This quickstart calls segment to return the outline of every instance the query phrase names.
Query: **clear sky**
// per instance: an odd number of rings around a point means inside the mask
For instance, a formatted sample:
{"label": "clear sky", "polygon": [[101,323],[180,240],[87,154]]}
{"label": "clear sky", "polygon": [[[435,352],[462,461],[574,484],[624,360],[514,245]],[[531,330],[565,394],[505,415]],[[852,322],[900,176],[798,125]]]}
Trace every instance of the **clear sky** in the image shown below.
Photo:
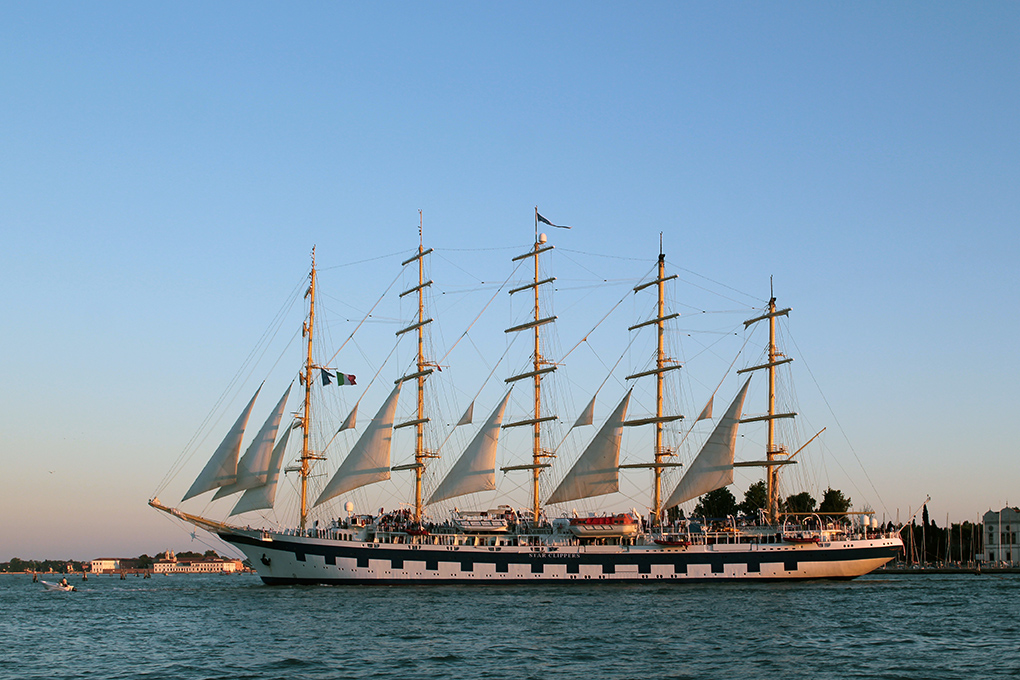
{"label": "clear sky", "polygon": [[[575,229],[552,233],[562,315],[577,311],[577,326],[558,330],[565,351],[654,264],[660,231],[671,267],[683,275],[671,293],[689,312],[703,286],[730,294],[703,303],[734,325],[766,299],[771,275],[781,303],[795,308],[790,324],[801,374],[800,401],[815,408],[810,425],[827,426],[825,450],[843,461],[814,474],[890,517],[932,496],[931,515],[941,525],[1020,501],[1020,457],[1015,437],[1020,237],[1020,9],[1018,3],[229,3],[54,3],[0,4],[0,461],[0,559],[126,556],[200,544],[146,504],[306,270],[315,244],[336,338],[341,338],[398,274],[400,261],[417,245],[418,209],[425,215],[425,241],[436,248],[432,275],[456,283],[477,312],[532,240],[534,207]],[[176,503],[262,376],[239,388],[163,498]],[[503,327],[522,308],[498,298],[488,344],[503,352]],[[341,366],[371,377],[378,349],[364,342]],[[620,281],[585,296],[585,277]],[[409,311],[391,302],[388,337]],[[628,300],[620,326],[647,311]],[[603,416],[622,393],[616,386],[600,402]],[[286,383],[266,382],[273,403]],[[584,406],[584,379],[569,404]],[[459,396],[477,390],[467,375]],[[366,422],[379,401],[364,402]],[[439,346],[461,333],[454,325]]]}

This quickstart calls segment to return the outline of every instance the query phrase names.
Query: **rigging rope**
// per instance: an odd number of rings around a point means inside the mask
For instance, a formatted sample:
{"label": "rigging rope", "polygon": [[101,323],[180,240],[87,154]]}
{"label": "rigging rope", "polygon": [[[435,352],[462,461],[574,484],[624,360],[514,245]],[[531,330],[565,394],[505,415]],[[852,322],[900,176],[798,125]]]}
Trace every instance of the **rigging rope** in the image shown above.
{"label": "rigging rope", "polygon": [[325,364],[328,365],[336,358],[346,345],[371,316],[373,311],[375,310],[399,279],[402,272],[398,272],[398,274],[375,303],[369,310],[348,337]]}
{"label": "rigging rope", "polygon": [[[237,387],[251,376],[258,362],[265,353],[283,325],[283,321],[296,302],[307,277],[303,276],[287,297],[237,371],[173,463],[154,491],[152,497],[157,497],[181,471],[197,451],[200,435],[203,442],[211,433],[213,417],[224,404]],[[218,423],[226,413],[222,411],[215,420]],[[278,358],[274,366],[280,362]]]}
{"label": "rigging rope", "polygon": [[[882,505],[884,511],[889,514],[889,510],[868,473],[849,438],[822,390],[809,366],[804,354],[800,349],[791,333],[789,336],[802,360],[805,367],[812,379],[822,399],[829,411],[842,435],[865,477],[868,481],[878,500]],[[839,465],[838,459],[835,459],[837,466],[843,467]],[[853,484],[853,479],[848,477]]]}
{"label": "rigging rope", "polygon": [[465,336],[467,336],[470,330],[481,317],[490,305],[496,298],[501,290],[508,284],[522,264],[524,260],[520,260],[511,273],[499,287],[475,318],[468,326],[461,335],[448,350],[444,356],[435,363],[439,364],[442,363]]}

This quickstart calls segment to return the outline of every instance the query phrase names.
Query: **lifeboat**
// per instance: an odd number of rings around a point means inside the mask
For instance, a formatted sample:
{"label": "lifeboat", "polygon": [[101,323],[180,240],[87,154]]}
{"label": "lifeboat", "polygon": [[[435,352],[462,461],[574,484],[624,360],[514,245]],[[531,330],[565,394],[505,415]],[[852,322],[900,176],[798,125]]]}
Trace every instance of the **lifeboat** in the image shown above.
{"label": "lifeboat", "polygon": [[506,533],[509,528],[509,522],[505,513],[500,511],[476,512],[455,510],[452,514],[452,521],[455,527],[466,533]]}
{"label": "lifeboat", "polygon": [[604,516],[580,518],[571,518],[569,529],[576,536],[580,538],[626,537],[635,535],[639,529],[639,520],[627,513]]}

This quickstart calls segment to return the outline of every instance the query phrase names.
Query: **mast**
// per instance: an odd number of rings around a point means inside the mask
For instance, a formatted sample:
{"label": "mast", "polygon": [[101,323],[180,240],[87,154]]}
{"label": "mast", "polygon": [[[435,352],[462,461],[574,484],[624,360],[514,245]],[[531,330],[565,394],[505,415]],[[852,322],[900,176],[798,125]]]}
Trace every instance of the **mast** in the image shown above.
{"label": "mast", "polygon": [[305,389],[303,412],[300,421],[302,429],[302,447],[300,471],[301,486],[300,511],[300,527],[303,531],[306,526],[308,513],[307,494],[308,478],[310,473],[311,461],[322,458],[312,453],[309,446],[309,440],[311,409],[311,395],[312,371],[314,367],[312,354],[315,305],[316,272],[315,263],[315,246],[311,252],[312,264],[309,278],[310,284],[305,296],[309,299],[309,313],[308,318],[303,327],[303,334],[307,339],[307,354],[302,379]]}
{"label": "mast", "polygon": [[425,376],[423,372],[425,367],[424,348],[424,289],[424,276],[423,237],[422,233],[423,223],[422,211],[419,211],[420,223],[419,228],[418,289],[417,293],[418,303],[417,354],[417,367],[419,375],[417,379],[417,417],[415,447],[415,463],[419,465],[415,470],[415,508],[414,515],[415,521],[421,522],[422,512],[422,480],[424,464],[424,429],[425,421],[424,392]]}
{"label": "mast", "polygon": [[533,260],[534,272],[533,283],[509,290],[510,295],[532,289],[534,294],[533,321],[506,329],[505,333],[533,330],[532,371],[505,379],[506,384],[517,380],[531,378],[533,386],[533,418],[505,424],[503,428],[528,425],[532,426],[532,464],[513,466],[501,468],[502,471],[528,469],[532,471],[532,519],[536,524],[539,520],[541,512],[540,495],[540,474],[542,469],[550,467],[550,463],[543,462],[554,455],[542,447],[541,432],[541,423],[558,419],[556,415],[542,416],[541,388],[543,375],[556,370],[556,365],[542,357],[540,339],[540,326],[556,321],[556,315],[542,319],[540,309],[539,286],[553,282],[555,277],[539,280],[539,255],[553,249],[553,245],[546,245],[546,235],[538,233],[538,211],[535,207],[535,239],[533,249],[529,252],[513,258],[514,262],[529,258]]}
{"label": "mast", "polygon": [[675,453],[663,445],[664,427],[666,423],[684,418],[680,415],[666,415],[664,406],[665,398],[664,374],[670,370],[679,369],[681,365],[666,355],[665,347],[665,322],[678,317],[678,313],[666,314],[665,285],[667,281],[677,278],[677,274],[667,277],[665,273],[665,255],[662,248],[662,237],[660,233],[660,252],[658,256],[657,275],[655,280],[638,285],[634,289],[635,293],[655,284],[657,291],[656,317],[652,319],[630,327],[631,331],[649,325],[655,325],[657,337],[655,369],[628,376],[627,380],[655,374],[656,382],[656,402],[655,415],[651,418],[629,421],[625,421],[624,425],[631,426],[654,424],[653,455],[653,462],[649,464],[635,464],[620,466],[624,468],[651,468],[653,472],[653,483],[651,513],[653,526],[659,526],[662,522],[662,473],[665,468],[678,466],[679,464],[665,461]]}
{"label": "mast", "polygon": [[424,259],[433,249],[423,249],[423,214],[419,209],[419,247],[416,255],[403,262],[402,267],[417,261],[419,284],[400,294],[400,298],[416,293],[418,305],[416,320],[414,324],[397,332],[398,336],[413,330],[416,334],[417,349],[416,354],[416,373],[401,377],[397,382],[414,379],[417,387],[416,412],[415,419],[394,426],[398,428],[414,426],[415,430],[415,449],[414,464],[395,466],[393,470],[413,470],[415,478],[414,485],[414,521],[421,522],[423,515],[423,505],[422,483],[426,459],[439,457],[434,452],[425,448],[424,425],[430,421],[425,412],[425,381],[432,372],[435,364],[425,358],[424,339],[425,327],[433,320],[425,318],[424,301],[425,289],[433,284],[431,280],[425,281]]}
{"label": "mast", "polygon": [[660,252],[658,260],[658,279],[657,290],[658,294],[657,315],[658,321],[656,325],[657,329],[656,382],[656,417],[654,437],[654,459],[653,508],[653,525],[661,524],[662,491],[661,486],[662,469],[660,465],[666,453],[663,449],[663,423],[661,419],[663,415],[663,374],[662,370],[665,364],[664,337],[665,296],[664,298],[665,284],[664,278],[665,270],[665,256],[662,251],[660,234]]}
{"label": "mast", "polygon": [[[539,277],[539,239],[536,235],[535,244],[535,252],[533,256],[534,268],[534,298],[533,357],[533,383],[534,405],[533,442],[533,464],[537,466],[540,462],[542,453],[541,440],[541,374],[539,373],[542,363],[540,348],[540,331],[538,323],[540,316],[539,289],[538,285]],[[533,504],[532,508],[533,520],[537,525],[539,520],[540,510],[540,486],[539,481],[541,468],[536,467],[532,469],[533,485]],[[537,205],[535,228],[537,233]]]}
{"label": "mast", "polygon": [[757,422],[763,420],[767,422],[766,460],[752,464],[763,465],[766,469],[767,504],[766,513],[769,523],[777,523],[779,514],[778,481],[778,468],[782,465],[793,463],[785,446],[776,443],[775,420],[782,418],[794,418],[797,413],[776,413],[776,368],[793,360],[780,352],[776,342],[776,317],[789,315],[791,308],[777,309],[776,298],[772,295],[769,301],[766,314],[744,322],[745,328],[763,320],[769,320],[769,340],[767,350],[767,363],[761,365],[739,370],[737,374],[763,369],[768,371],[767,415],[741,419],[741,423]]}
{"label": "mast", "polygon": [[766,466],[768,507],[767,512],[770,522],[776,522],[778,518],[778,501],[777,468],[772,464],[778,452],[775,445],[775,421],[774,417],[776,413],[776,368],[775,364],[778,354],[775,335],[776,329],[776,301],[773,295],[769,303],[769,311],[768,382],[768,413],[770,417],[767,421],[766,461],[770,464]]}

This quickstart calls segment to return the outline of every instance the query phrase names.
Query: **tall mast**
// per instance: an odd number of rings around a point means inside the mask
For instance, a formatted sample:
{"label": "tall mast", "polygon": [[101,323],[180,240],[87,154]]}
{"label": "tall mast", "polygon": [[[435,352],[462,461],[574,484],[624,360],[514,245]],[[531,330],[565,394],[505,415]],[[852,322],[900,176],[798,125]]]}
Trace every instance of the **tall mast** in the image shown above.
{"label": "tall mast", "polygon": [[653,525],[657,526],[662,524],[662,471],[666,468],[681,465],[665,461],[675,453],[664,446],[664,427],[666,423],[682,419],[683,415],[665,415],[665,393],[664,374],[668,371],[681,368],[680,364],[666,355],[665,342],[665,321],[678,317],[678,313],[666,314],[665,285],[667,281],[677,278],[677,275],[665,276],[665,255],[662,251],[661,234],[660,235],[660,252],[658,257],[657,274],[655,280],[640,284],[634,288],[634,293],[654,285],[657,287],[656,317],[630,327],[631,331],[650,325],[655,325],[657,334],[657,345],[655,369],[627,376],[627,380],[653,375],[656,379],[656,409],[653,417],[627,421],[623,422],[625,426],[654,425],[653,463],[623,464],[620,468],[651,468],[653,472],[653,484],[651,512]]}
{"label": "tall mast", "polygon": [[420,223],[419,228],[418,271],[418,288],[417,293],[418,303],[417,354],[417,406],[415,452],[415,504],[414,516],[415,521],[421,522],[423,512],[422,499],[422,481],[425,465],[424,461],[428,454],[424,445],[424,430],[425,424],[428,420],[425,416],[424,387],[427,374],[424,372],[427,366],[424,354],[424,332],[425,328],[424,307],[424,293],[425,287],[424,270],[423,223],[423,213],[419,210]]}
{"label": "tall mast", "polygon": [[767,520],[773,524],[778,521],[779,513],[778,483],[778,466],[793,463],[785,446],[776,443],[775,428],[775,420],[782,418],[794,418],[797,413],[778,413],[776,409],[776,368],[793,360],[785,356],[779,351],[776,340],[776,317],[789,315],[791,308],[777,309],[776,298],[772,294],[765,314],[744,322],[745,328],[763,320],[769,320],[769,340],[767,350],[767,363],[761,365],[739,370],[738,374],[767,368],[768,376],[767,415],[741,419],[740,423],[767,421],[766,460],[752,464],[765,466],[766,470],[767,505],[766,512]]}
{"label": "tall mast", "polygon": [[662,494],[661,485],[662,469],[660,465],[666,453],[663,449],[663,423],[661,419],[664,414],[663,374],[662,370],[665,364],[664,334],[665,330],[665,300],[664,296],[665,286],[664,276],[665,272],[665,255],[661,251],[661,242],[658,263],[658,282],[657,287],[658,295],[657,316],[659,320],[656,325],[657,329],[656,382],[656,416],[654,440],[654,457],[653,516],[653,524],[661,524],[661,516]]}
{"label": "tall mast", "polygon": [[540,309],[539,286],[553,282],[555,277],[539,280],[539,255],[553,249],[553,245],[546,245],[546,234],[538,234],[538,211],[535,207],[535,239],[533,249],[529,252],[513,258],[514,262],[529,258],[533,258],[534,272],[533,282],[509,291],[510,295],[532,289],[534,294],[533,321],[506,329],[506,333],[533,329],[532,371],[514,376],[505,380],[506,384],[523,379],[531,378],[533,383],[533,418],[504,424],[502,428],[530,425],[532,429],[532,464],[504,467],[503,471],[527,469],[532,471],[532,520],[537,523],[541,515],[540,492],[540,472],[551,465],[544,460],[554,455],[542,447],[541,434],[541,423],[558,419],[556,415],[542,416],[541,390],[542,376],[556,370],[556,365],[543,357],[541,353],[540,336],[540,326],[555,321],[555,316],[541,318]]}
{"label": "tall mast", "polygon": [[420,467],[415,468],[415,520],[420,522],[422,514],[422,480],[424,465],[424,431],[425,419],[424,392],[425,376],[423,372],[425,367],[424,348],[424,289],[424,276],[423,237],[422,233],[423,219],[421,211],[419,211],[420,223],[419,228],[418,291],[418,321],[420,325],[417,330],[417,366],[419,375],[417,379],[417,416],[415,450],[415,461]]}
{"label": "tall mast", "polygon": [[773,295],[769,302],[769,335],[768,358],[768,409],[766,455],[767,464],[766,469],[768,506],[767,510],[769,521],[775,523],[778,518],[778,499],[777,470],[773,462],[778,452],[775,445],[776,386],[776,368],[775,361],[779,355],[776,344],[776,301]]}
{"label": "tall mast", "polygon": [[[534,419],[533,428],[533,464],[537,466],[532,469],[533,484],[532,503],[533,522],[538,523],[540,512],[540,489],[539,481],[541,468],[537,467],[541,460],[542,455],[541,436],[541,383],[542,377],[539,371],[542,366],[542,358],[540,348],[540,329],[538,323],[540,317],[539,282],[539,240],[536,236],[533,259],[534,263],[534,293],[533,362],[533,372]],[[537,230],[537,206],[536,208],[536,232]]]}
{"label": "tall mast", "polygon": [[303,433],[300,473],[301,488],[300,527],[303,531],[306,526],[308,513],[307,494],[308,479],[311,466],[311,461],[320,458],[310,451],[309,440],[311,409],[311,391],[313,363],[312,350],[315,308],[315,291],[316,283],[315,250],[314,245],[311,253],[312,263],[309,279],[310,284],[305,296],[309,298],[309,313],[307,322],[303,325],[303,334],[307,339],[307,354],[302,379],[305,389],[305,394],[301,425]]}
{"label": "tall mast", "polygon": [[426,281],[424,277],[424,259],[433,249],[423,249],[423,220],[422,211],[419,211],[419,246],[417,254],[401,264],[405,266],[416,261],[418,266],[418,284],[400,294],[401,298],[417,292],[418,309],[415,323],[397,332],[397,336],[415,330],[417,342],[416,363],[417,372],[401,377],[397,382],[414,379],[417,386],[416,415],[412,420],[396,425],[396,428],[415,426],[415,463],[408,465],[394,466],[393,470],[413,470],[415,477],[414,520],[421,523],[423,515],[423,504],[422,483],[426,459],[438,457],[435,453],[425,448],[424,431],[425,426],[430,420],[425,413],[425,381],[432,372],[434,364],[426,359],[424,345],[425,327],[433,320],[425,318],[424,303],[424,290],[432,284],[432,280]]}

